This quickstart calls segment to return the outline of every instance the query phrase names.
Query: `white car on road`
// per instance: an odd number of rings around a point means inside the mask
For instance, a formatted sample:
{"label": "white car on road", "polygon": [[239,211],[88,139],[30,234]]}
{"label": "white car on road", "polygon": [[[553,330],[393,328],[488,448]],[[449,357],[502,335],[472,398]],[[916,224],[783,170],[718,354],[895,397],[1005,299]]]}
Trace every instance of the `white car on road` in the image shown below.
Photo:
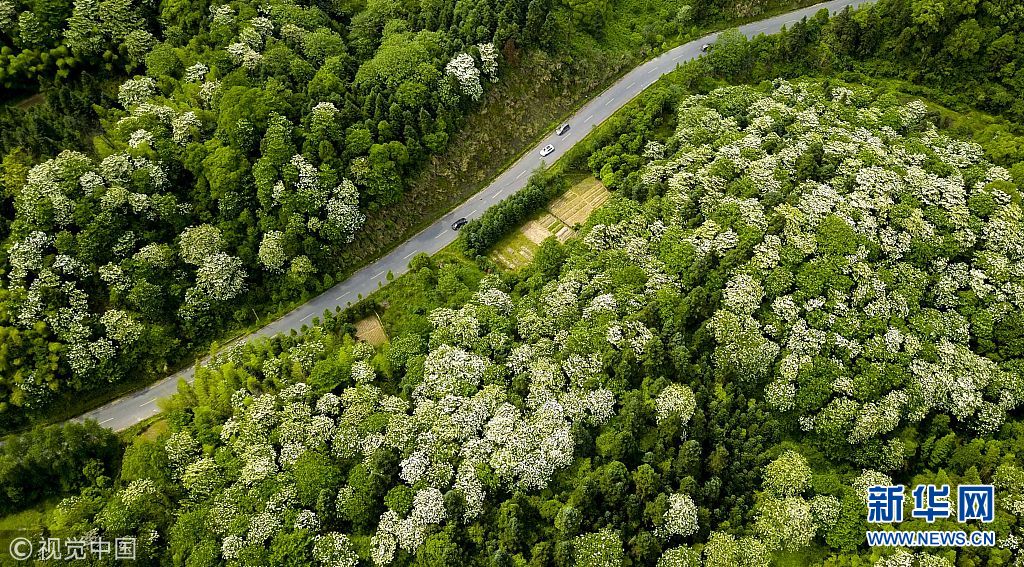
{"label": "white car on road", "polygon": [[540,150],[540,154],[543,158],[551,154],[555,149],[553,145],[549,144],[545,146]]}

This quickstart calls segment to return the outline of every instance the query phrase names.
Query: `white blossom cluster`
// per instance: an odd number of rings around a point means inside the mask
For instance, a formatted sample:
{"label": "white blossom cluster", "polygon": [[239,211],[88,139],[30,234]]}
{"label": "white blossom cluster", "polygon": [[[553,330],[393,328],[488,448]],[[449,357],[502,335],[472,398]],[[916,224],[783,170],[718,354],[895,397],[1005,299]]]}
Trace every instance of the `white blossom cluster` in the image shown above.
{"label": "white blossom cluster", "polygon": [[783,497],[798,496],[806,490],[811,478],[811,469],[804,457],[795,451],[789,450],[784,453],[765,467],[763,483],[764,490],[776,496]]}
{"label": "white blossom cluster", "polygon": [[[325,184],[318,169],[304,156],[299,154],[292,157],[289,164],[295,173],[294,182],[281,180],[274,185],[272,195],[275,204],[297,212],[292,215],[301,215],[307,228],[329,241],[337,243],[348,243],[353,241],[356,233],[362,226],[365,221],[365,215],[359,210],[359,194],[357,188],[352,181],[346,178],[332,188]],[[331,103],[320,103],[314,110],[314,116],[333,113],[337,111]],[[272,264],[264,264],[272,271],[279,269],[282,264]],[[274,265],[278,268],[270,268]]]}
{"label": "white blossom cluster", "polygon": [[669,534],[686,537],[695,533],[698,528],[697,508],[691,497],[685,494],[675,493],[669,497],[669,508],[665,513],[663,518],[664,522],[664,528]]}
{"label": "white blossom cluster", "polygon": [[235,22],[236,11],[228,4],[220,4],[222,5],[211,6],[210,11],[212,22],[217,25],[229,25]]}
{"label": "white blossom cluster", "polygon": [[446,74],[452,76],[458,84],[463,95],[474,101],[479,100],[483,93],[483,89],[480,80],[480,70],[477,68],[476,63],[472,56],[466,53],[459,53],[452,58],[445,67]]}
{"label": "white blossom cluster", "polygon": [[[619,309],[638,310],[645,296],[616,288],[609,276],[594,268],[595,273],[569,271],[532,296],[515,301],[495,277],[484,278],[473,298],[457,309],[439,309],[429,316],[434,326],[427,351],[417,356],[409,398],[388,395],[377,384],[380,369],[372,346],[351,346],[349,386],[340,392],[318,396],[295,376],[310,373],[328,354],[325,340],[315,328],[298,344],[259,370],[286,386],[277,394],[254,395],[243,389],[231,395],[232,416],[220,430],[220,445],[237,459],[237,472],[225,479],[226,489],[216,485],[225,474],[189,434],[176,433],[167,444],[168,457],[186,493],[196,499],[219,493],[215,501],[230,500],[229,494],[257,490],[287,490],[289,478],[313,453],[358,464],[374,474],[387,474],[380,464],[398,458],[397,480],[411,489],[411,508],[385,511],[370,544],[374,561],[382,566],[392,561],[399,549],[413,554],[441,524],[475,520],[488,510],[491,489],[479,473],[489,469],[505,489],[536,491],[546,488],[555,474],[571,465],[576,448],[573,427],[598,428],[614,416],[617,401],[603,370],[609,329],[618,328],[620,352],[632,365],[662,348],[659,339],[641,320],[619,320]],[[281,509],[245,508],[221,502],[214,528],[225,558],[237,557],[244,547],[267,541],[291,524],[317,533],[325,528],[307,510],[289,502]],[[658,402],[661,418],[677,417],[684,426],[695,410],[693,392],[675,383],[664,390]],[[195,226],[181,239],[190,259],[207,264],[210,258],[220,258],[218,232]],[[679,496],[664,519],[666,535],[690,536],[696,529],[696,508],[688,497]],[[629,259],[663,281],[659,286],[673,285],[650,247],[636,239]],[[314,558],[351,557],[335,535],[320,534]],[[276,252],[272,236],[261,249],[261,261],[274,266]],[[447,493],[455,491],[465,506],[456,517],[446,506]],[[336,508],[343,513],[354,490],[346,485],[338,493]],[[512,394],[513,380],[526,387],[524,399]],[[607,305],[586,320],[581,316],[586,307]],[[662,288],[653,286],[642,293],[656,294]]]}
{"label": "white blossom cluster", "polygon": [[246,273],[240,258],[221,252],[217,252],[206,257],[202,262],[197,271],[196,285],[187,291],[184,304],[180,310],[181,316],[187,319],[204,310],[209,308],[213,302],[220,302],[229,301],[244,292]]}
{"label": "white blossom cluster", "polygon": [[127,109],[132,106],[145,102],[155,94],[156,90],[156,83],[154,79],[150,77],[140,77],[125,81],[119,88],[118,99],[123,108]]}
{"label": "white blossom cluster", "polygon": [[205,263],[207,259],[215,254],[222,252],[225,246],[221,232],[218,228],[208,224],[187,227],[179,236],[179,247],[181,259],[188,264],[201,265]]}
{"label": "white blossom cluster", "polygon": [[137,129],[131,133],[127,142],[129,147],[133,148],[137,148],[143,145],[152,145],[154,139],[152,133],[144,129]]}
{"label": "white blossom cluster", "polygon": [[481,71],[488,76],[489,80],[493,82],[497,80],[498,62],[498,53],[493,43],[483,43],[476,46],[479,52],[481,60]]}
{"label": "white blossom cluster", "polygon": [[314,544],[313,555],[318,564],[328,567],[355,567],[358,563],[358,556],[352,549],[350,541],[346,535],[336,532],[320,535]]}
{"label": "white blossom cluster", "polygon": [[[985,162],[979,145],[950,138],[929,123],[927,106],[916,100],[901,106],[873,106],[875,98],[867,88],[846,88],[828,98],[817,85],[779,81],[766,93],[750,87],[728,87],[684,100],[678,110],[677,130],[666,146],[675,152],[648,152],[641,179],[653,191],[665,191],[667,220],[687,227],[679,235],[699,259],[735,250],[741,233],[756,235],[752,257],[732,270],[709,326],[716,343],[715,364],[744,380],[765,381],[765,399],[775,411],[790,412],[819,364],[833,364],[832,398],[808,415],[795,416],[805,431],[835,432],[857,446],[892,434],[903,424],[919,421],[936,411],[947,412],[980,431],[994,431],[1024,399],[1024,376],[973,350],[972,321],[960,313],[961,306],[981,315],[989,326],[1023,308],[1020,279],[1024,274],[1024,210],[1010,198],[1006,170]],[[818,143],[834,173],[823,180],[797,179],[795,173],[798,159]],[[864,372],[876,373],[886,364],[897,364],[909,378],[874,393]],[[729,187],[742,183],[780,204],[765,208],[760,199],[737,196]],[[783,269],[795,276],[790,284],[768,288],[766,278]],[[983,196],[994,205],[982,218],[970,208],[973,196]],[[590,245],[608,237],[596,227],[584,237]],[[935,251],[928,265],[911,259],[923,250]],[[899,119],[895,127],[882,126],[887,111]],[[731,164],[733,178],[722,177],[722,162]],[[738,120],[736,101],[746,104],[743,121]],[[841,278],[851,283],[845,290],[831,283]],[[945,164],[946,169],[935,169],[928,160]],[[888,460],[899,463],[898,450]]]}
{"label": "white blossom cluster", "polygon": [[262,59],[262,54],[247,43],[241,42],[237,42],[227,46],[225,49],[231,58],[232,62],[249,71],[255,70],[259,65]]}
{"label": "white blossom cluster", "polygon": [[656,418],[659,424],[670,418],[678,418],[683,425],[691,418],[696,407],[695,396],[690,388],[684,385],[676,384],[671,384],[660,392],[655,400]]}
{"label": "white blossom cluster", "polygon": [[284,247],[284,234],[280,231],[270,231],[264,234],[258,252],[258,258],[261,264],[270,272],[282,272],[288,260]]}
{"label": "white blossom cluster", "polygon": [[206,65],[201,62],[197,62],[184,70],[183,78],[186,82],[195,83],[202,83],[210,69]]}
{"label": "white blossom cluster", "polygon": [[201,128],[202,124],[195,112],[191,111],[187,111],[175,117],[172,122],[172,141],[183,146],[189,142],[197,131]]}
{"label": "white blossom cluster", "polygon": [[732,535],[724,532],[714,531],[710,535],[703,549],[704,567],[730,567],[734,566],[767,567],[772,564],[772,558],[771,551],[757,538],[750,536],[737,539]]}

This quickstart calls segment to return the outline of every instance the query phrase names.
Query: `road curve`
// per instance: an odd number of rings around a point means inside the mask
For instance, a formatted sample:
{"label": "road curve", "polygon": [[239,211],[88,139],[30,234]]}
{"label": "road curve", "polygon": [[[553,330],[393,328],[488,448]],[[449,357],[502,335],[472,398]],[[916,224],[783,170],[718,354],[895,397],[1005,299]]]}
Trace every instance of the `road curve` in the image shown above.
{"label": "road curve", "polygon": [[[665,74],[674,70],[677,66],[700,56],[702,45],[713,42],[719,34],[713,33],[670,50],[636,67],[596,97],[592,99],[567,120],[572,129],[560,137],[552,132],[496,178],[485,188],[382,257],[352,274],[349,278],[262,328],[233,342],[244,341],[299,329],[327,310],[332,312],[338,307],[354,303],[387,283],[387,275],[390,271],[395,277],[407,271],[410,258],[419,253],[434,254],[455,240],[457,233],[451,229],[452,222],[461,217],[472,219],[479,217],[486,209],[523,188],[532,172],[546,163],[553,163],[588,133]],[[162,379],[147,387],[126,395],[77,417],[76,421],[93,419],[118,432],[159,413],[156,400],[175,394],[179,380],[190,382],[194,379],[194,365]],[[827,8],[832,14],[845,8],[868,3],[873,0],[832,0],[741,26],[739,30],[748,37],[776,33],[783,28]],[[544,158],[539,157],[540,148],[549,143],[555,145],[555,152]]]}

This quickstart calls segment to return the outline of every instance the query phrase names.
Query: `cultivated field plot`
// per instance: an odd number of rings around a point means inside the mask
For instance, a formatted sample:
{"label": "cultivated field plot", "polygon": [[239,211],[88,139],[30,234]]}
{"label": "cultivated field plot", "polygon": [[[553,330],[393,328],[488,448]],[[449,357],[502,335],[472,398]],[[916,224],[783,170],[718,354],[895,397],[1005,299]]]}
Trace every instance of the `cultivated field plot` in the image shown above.
{"label": "cultivated field plot", "polygon": [[598,179],[588,176],[551,202],[547,209],[524,223],[519,229],[495,245],[488,255],[506,269],[514,269],[525,265],[531,261],[538,247],[545,239],[554,236],[563,243],[575,234],[574,226],[585,222],[591,213],[607,201],[610,193]]}
{"label": "cultivated field plot", "polygon": [[[504,268],[509,269],[515,269],[529,263],[535,255],[538,245],[521,229],[514,232],[502,240],[490,251],[489,256]],[[549,234],[535,242],[542,242]],[[540,235],[535,233],[534,237]]]}
{"label": "cultivated field plot", "polygon": [[525,224],[520,230],[533,242],[539,245],[544,240],[553,235],[567,235],[563,238],[560,236],[559,239],[564,242],[573,233],[572,229],[566,226],[560,219],[549,212],[542,212],[537,219],[532,219]]}
{"label": "cultivated field plot", "polygon": [[610,196],[610,192],[600,181],[593,177],[588,177],[567,190],[564,194],[558,197],[549,204],[548,210],[570,228],[585,222],[592,212],[606,202]]}
{"label": "cultivated field plot", "polygon": [[360,340],[375,346],[380,346],[387,342],[388,338],[383,326],[378,316],[374,314],[354,323],[356,330],[356,337]]}

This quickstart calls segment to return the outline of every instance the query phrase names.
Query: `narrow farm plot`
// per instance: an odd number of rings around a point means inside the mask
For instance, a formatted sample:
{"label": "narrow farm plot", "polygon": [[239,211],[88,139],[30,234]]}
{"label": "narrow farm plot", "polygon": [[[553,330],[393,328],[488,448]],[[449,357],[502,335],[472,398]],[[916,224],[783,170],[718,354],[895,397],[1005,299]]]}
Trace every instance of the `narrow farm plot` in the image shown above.
{"label": "narrow farm plot", "polygon": [[380,346],[387,342],[388,338],[384,328],[379,318],[375,313],[354,323],[356,330],[356,337],[360,340],[375,346]]}
{"label": "narrow farm plot", "polygon": [[494,246],[488,255],[505,269],[515,269],[529,263],[534,256],[538,247],[545,239],[554,236],[563,243],[575,234],[575,226],[584,223],[592,212],[606,202],[610,195],[609,191],[597,178],[587,177],[572,187],[549,204],[546,210],[525,222],[521,227]]}
{"label": "narrow farm plot", "polygon": [[584,223],[593,211],[605,203],[611,195],[610,191],[598,180],[592,176],[584,179],[569,189],[562,195],[553,200],[546,208],[565,225],[571,228]]}
{"label": "narrow farm plot", "polygon": [[534,234],[534,238],[539,237],[535,242],[522,228],[514,232],[502,240],[490,251],[489,256],[506,269],[515,269],[529,263],[534,256],[539,244],[550,235],[545,233]]}

